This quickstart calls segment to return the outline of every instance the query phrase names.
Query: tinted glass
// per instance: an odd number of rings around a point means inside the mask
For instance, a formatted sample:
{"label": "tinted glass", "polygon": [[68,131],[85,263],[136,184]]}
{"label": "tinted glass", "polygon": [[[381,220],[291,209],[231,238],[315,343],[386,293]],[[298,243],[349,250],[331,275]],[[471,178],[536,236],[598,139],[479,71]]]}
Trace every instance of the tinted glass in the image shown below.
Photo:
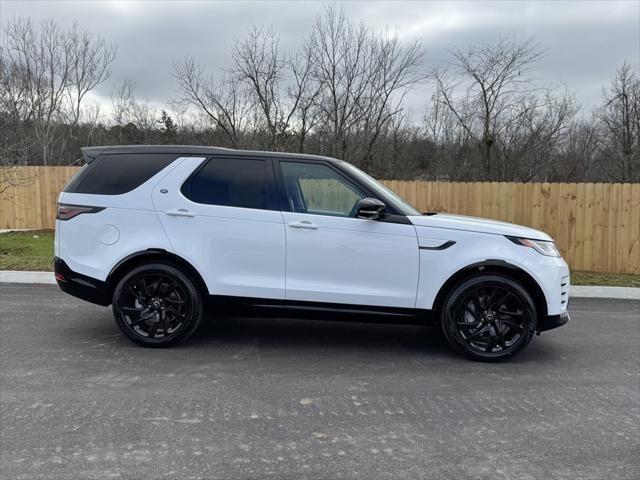
{"label": "tinted glass", "polygon": [[355,217],[355,204],[366,195],[340,174],[326,165],[299,162],[280,161],[289,206],[293,212],[349,217]]}
{"label": "tinted glass", "polygon": [[363,183],[387,204],[393,206],[400,214],[410,216],[418,216],[423,215],[416,208],[394,192],[372,177],[347,162],[341,162],[347,168]]}
{"label": "tinted glass", "polygon": [[175,154],[114,154],[110,155],[101,155],[83,167],[80,171],[65,187],[65,192],[111,195],[126,193],[138,187],[171,163],[179,156]]}
{"label": "tinted glass", "polygon": [[213,158],[201,169],[183,185],[182,191],[185,196],[194,202],[214,205],[261,209],[267,209],[268,201],[268,186],[267,165],[265,160],[255,159],[239,159]]}

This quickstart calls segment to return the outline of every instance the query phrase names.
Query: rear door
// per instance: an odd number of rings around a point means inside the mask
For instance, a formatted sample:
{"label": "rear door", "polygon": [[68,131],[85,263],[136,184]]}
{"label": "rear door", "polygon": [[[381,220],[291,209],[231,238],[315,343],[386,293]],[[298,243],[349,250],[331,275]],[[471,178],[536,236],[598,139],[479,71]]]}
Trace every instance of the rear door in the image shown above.
{"label": "rear door", "polygon": [[285,238],[283,220],[278,208],[273,206],[274,180],[272,162],[267,158],[228,155],[208,158],[188,158],[169,176],[157,185],[153,193],[154,205],[174,251],[187,260],[199,270],[212,294],[249,297],[283,299],[285,294]]}
{"label": "rear door", "polygon": [[279,160],[278,176],[281,189],[285,194],[282,217],[285,221],[287,258],[286,267],[286,298],[290,300],[380,306],[413,308],[415,304],[419,264],[419,252],[415,228],[406,218],[398,216],[390,221],[367,220],[355,218],[355,203],[362,198],[373,196],[328,162]]}

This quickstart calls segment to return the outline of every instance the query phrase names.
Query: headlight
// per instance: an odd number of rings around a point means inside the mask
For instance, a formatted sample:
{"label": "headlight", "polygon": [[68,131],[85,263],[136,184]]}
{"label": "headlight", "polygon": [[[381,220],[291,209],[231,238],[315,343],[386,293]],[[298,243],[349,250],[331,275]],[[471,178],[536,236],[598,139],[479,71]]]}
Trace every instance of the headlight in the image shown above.
{"label": "headlight", "polygon": [[541,254],[547,256],[556,257],[560,257],[561,255],[557,247],[553,241],[532,240],[532,239],[523,238],[507,236],[508,239],[517,244],[520,245],[533,248]]}

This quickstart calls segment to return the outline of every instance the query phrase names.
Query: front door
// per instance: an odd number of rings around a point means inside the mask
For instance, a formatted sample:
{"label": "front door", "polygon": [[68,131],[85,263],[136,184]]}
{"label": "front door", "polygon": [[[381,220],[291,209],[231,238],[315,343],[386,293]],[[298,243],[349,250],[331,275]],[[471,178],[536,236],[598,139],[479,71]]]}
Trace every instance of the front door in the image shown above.
{"label": "front door", "polygon": [[410,224],[356,218],[355,205],[359,199],[373,196],[329,163],[319,162],[279,160],[278,164],[282,190],[286,195],[283,216],[286,234],[286,300],[309,301],[361,305],[414,308],[419,270],[419,252],[415,227]]}
{"label": "front door", "polygon": [[260,157],[249,158],[229,155],[209,158],[187,158],[156,186],[153,193],[154,206],[175,253],[190,262],[203,276],[210,293],[217,295],[285,299],[285,235],[282,217],[278,207],[272,208],[274,188],[271,160]]}

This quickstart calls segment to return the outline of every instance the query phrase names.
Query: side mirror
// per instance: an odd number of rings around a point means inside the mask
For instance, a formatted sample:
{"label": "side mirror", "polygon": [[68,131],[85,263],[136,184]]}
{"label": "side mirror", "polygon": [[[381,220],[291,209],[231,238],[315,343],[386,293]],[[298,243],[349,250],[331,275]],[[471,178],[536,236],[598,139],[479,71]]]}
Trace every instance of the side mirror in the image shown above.
{"label": "side mirror", "polygon": [[384,203],[377,199],[371,198],[363,198],[357,202],[356,207],[356,217],[362,219],[376,220],[380,218],[383,214],[386,207]]}

